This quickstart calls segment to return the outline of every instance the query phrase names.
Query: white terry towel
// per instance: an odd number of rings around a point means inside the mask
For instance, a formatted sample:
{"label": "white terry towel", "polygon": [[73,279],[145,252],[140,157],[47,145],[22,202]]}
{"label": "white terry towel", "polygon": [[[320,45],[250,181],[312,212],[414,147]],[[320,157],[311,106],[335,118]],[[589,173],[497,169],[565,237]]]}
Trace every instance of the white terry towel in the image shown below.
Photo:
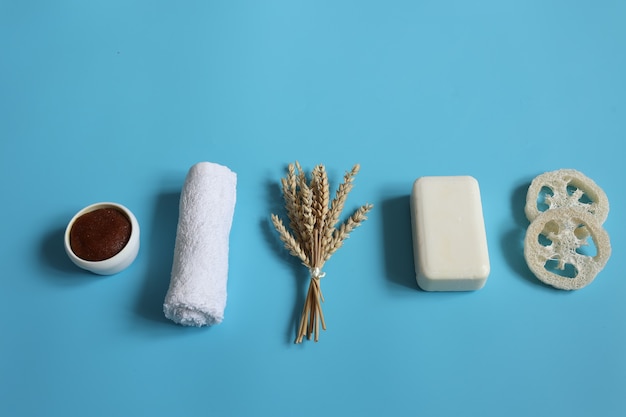
{"label": "white terry towel", "polygon": [[224,166],[209,162],[199,162],[191,167],[187,175],[180,198],[178,223],[170,285],[164,301],[164,312],[166,317],[181,325],[198,326],[218,324],[223,320],[227,294],[228,257],[229,251],[229,236],[233,218],[236,199],[236,174]]}

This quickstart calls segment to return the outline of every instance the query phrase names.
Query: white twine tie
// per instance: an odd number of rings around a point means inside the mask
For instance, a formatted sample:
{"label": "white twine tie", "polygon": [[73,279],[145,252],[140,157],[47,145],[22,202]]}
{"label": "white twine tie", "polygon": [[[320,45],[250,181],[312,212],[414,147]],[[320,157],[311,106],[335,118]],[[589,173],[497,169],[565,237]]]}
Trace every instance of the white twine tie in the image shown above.
{"label": "white twine tie", "polygon": [[322,272],[320,268],[318,267],[313,267],[315,268],[310,268],[310,272],[312,280],[313,279],[318,279],[318,280],[324,277],[325,276],[325,272]]}

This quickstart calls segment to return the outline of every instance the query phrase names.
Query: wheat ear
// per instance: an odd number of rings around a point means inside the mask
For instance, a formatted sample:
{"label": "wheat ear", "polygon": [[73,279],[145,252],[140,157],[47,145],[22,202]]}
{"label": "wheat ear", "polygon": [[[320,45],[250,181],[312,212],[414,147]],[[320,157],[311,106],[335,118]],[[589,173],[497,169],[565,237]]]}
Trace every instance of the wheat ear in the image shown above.
{"label": "wheat ear", "polygon": [[353,181],[360,169],[360,164],[355,164],[352,169],[344,174],[343,181],[339,186],[331,203],[327,218],[327,221],[325,227],[325,242],[330,242],[332,234],[343,210],[347,197],[353,186]]}
{"label": "wheat ear", "polygon": [[301,240],[299,223],[301,222],[301,215],[299,207],[297,203],[297,184],[294,164],[289,164],[287,176],[281,179],[282,189],[285,207],[292,231],[295,237],[298,241]]}
{"label": "wheat ear", "polygon": [[274,225],[279,234],[281,240],[290,254],[297,257],[306,265],[310,263],[307,255],[293,235],[286,229],[281,219],[276,215],[272,213],[271,218]]}
{"label": "wheat ear", "polygon": [[367,218],[367,213],[373,208],[373,204],[367,204],[357,209],[339,228],[334,230],[330,241],[325,250],[326,260],[340,248],[351,232],[362,224]]}

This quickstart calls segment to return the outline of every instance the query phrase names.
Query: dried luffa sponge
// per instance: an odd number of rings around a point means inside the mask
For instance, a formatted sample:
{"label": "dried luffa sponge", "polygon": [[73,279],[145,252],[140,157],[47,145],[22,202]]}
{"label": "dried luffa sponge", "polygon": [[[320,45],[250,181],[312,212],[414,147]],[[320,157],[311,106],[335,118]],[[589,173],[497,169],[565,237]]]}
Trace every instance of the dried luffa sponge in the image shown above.
{"label": "dried luffa sponge", "polygon": [[[527,218],[531,222],[546,209],[554,209],[560,207],[573,207],[580,208],[594,215],[601,225],[606,219],[609,212],[609,203],[606,193],[590,178],[581,172],[573,169],[560,169],[555,171],[546,172],[533,179],[527,193],[525,211]],[[543,211],[538,205],[543,200]]]}
{"label": "dried luffa sponge", "polygon": [[611,247],[609,235],[601,226],[609,214],[609,203],[605,192],[592,180],[577,170],[569,169],[561,169],[540,174],[532,181],[527,194],[525,212],[530,222],[524,242],[524,256],[530,269],[539,280],[556,288],[566,290],[576,290],[584,287],[591,283],[606,264],[611,254]]}
{"label": "dried luffa sponge", "polygon": [[[524,243],[524,255],[528,266],[538,279],[558,289],[569,290],[581,289],[591,283],[606,264],[611,254],[611,246],[608,233],[603,229],[593,214],[578,207],[560,207],[543,212],[532,221],[527,231]],[[595,255],[588,255],[580,251],[582,247],[589,246],[589,239],[593,240],[596,250]],[[569,264],[574,272],[572,277],[565,275]]]}
{"label": "dried luffa sponge", "polygon": [[366,215],[372,208],[373,204],[366,204],[358,208],[353,214],[340,224],[340,219],[348,194],[353,186],[353,181],[361,166],[357,164],[345,174],[332,200],[330,198],[328,177],[324,165],[315,166],[309,178],[298,162],[289,164],[286,177],[281,180],[283,196],[289,223],[289,231],[278,215],[272,214],[271,219],[283,243],[290,254],[300,259],[310,272],[310,282],[299,325],[295,343],[301,343],[306,335],[309,340],[314,334],[314,340],[318,342],[319,328],[326,329],[321,303],[324,301],[320,286],[320,280],[325,274],[322,269],[326,261],[340,248],[351,232],[367,219]]}

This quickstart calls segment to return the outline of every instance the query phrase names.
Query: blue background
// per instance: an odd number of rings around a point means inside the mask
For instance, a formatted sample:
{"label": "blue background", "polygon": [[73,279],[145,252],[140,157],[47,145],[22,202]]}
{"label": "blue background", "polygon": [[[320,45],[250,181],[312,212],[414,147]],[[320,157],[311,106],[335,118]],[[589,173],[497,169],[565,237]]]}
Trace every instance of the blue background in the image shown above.
{"label": "blue background", "polygon": [[[0,1],[0,157],[2,288],[0,292],[0,415],[7,416],[321,416],[360,415],[367,416],[626,416],[625,192],[624,139],[626,135],[626,3],[622,1],[128,1],[6,1]],[[203,160],[225,164],[238,173],[237,203],[231,235],[228,303],[223,324],[210,328],[184,328],[164,319],[162,308],[172,262],[180,190],[189,166]],[[527,224],[523,212],[526,187],[535,175],[559,168],[576,168],[595,180],[608,194],[612,210],[605,225],[612,238],[613,256],[592,285],[575,292],[559,291],[539,283],[529,272],[522,257],[522,241]],[[307,284],[307,271],[283,250],[268,219],[271,212],[283,214],[279,183],[287,164],[297,160],[308,170],[320,162],[326,165],[333,190],[354,162],[361,165],[345,214],[367,202],[375,204],[370,216],[326,265],[323,285],[327,326],[318,343],[292,344]],[[480,182],[492,272],[484,289],[471,293],[429,293],[418,290],[414,277],[408,202],[412,184],[419,175],[473,175]],[[67,222],[80,208],[98,201],[118,201],[133,210],[142,227],[142,247],[135,263],[118,275],[103,278],[77,269],[65,256],[61,239]]]}

